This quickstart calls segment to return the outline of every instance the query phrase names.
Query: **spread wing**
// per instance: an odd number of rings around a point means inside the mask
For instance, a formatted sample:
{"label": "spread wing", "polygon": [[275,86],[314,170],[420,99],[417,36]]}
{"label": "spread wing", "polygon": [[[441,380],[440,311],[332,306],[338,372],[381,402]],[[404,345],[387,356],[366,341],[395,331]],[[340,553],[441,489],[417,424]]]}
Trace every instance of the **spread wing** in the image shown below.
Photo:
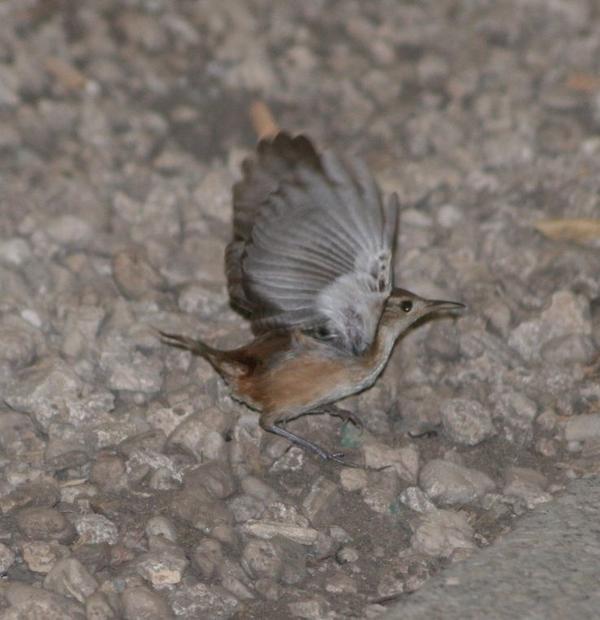
{"label": "spread wing", "polygon": [[257,332],[279,327],[299,328],[330,339],[338,345],[356,353],[364,351],[372,342],[384,303],[390,293],[392,282],[391,263],[398,208],[397,196],[391,196],[388,212],[390,216],[386,224],[379,188],[364,164],[357,159],[337,156],[331,153],[318,154],[309,139],[301,135],[293,138],[281,132],[273,139],[258,143],[256,158],[243,163],[243,178],[234,188],[234,238],[226,250],[226,267],[230,295],[233,303],[248,313]]}

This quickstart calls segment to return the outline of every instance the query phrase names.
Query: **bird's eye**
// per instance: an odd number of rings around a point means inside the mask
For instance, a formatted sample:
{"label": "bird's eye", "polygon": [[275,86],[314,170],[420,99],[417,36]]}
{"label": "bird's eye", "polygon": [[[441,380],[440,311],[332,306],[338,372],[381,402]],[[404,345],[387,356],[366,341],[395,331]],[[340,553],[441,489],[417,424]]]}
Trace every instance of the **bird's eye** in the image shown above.
{"label": "bird's eye", "polygon": [[330,335],[329,331],[327,327],[321,326],[316,329],[316,330],[315,334],[317,338],[322,339],[328,339]]}
{"label": "bird's eye", "polygon": [[408,300],[404,300],[406,301],[401,302],[401,308],[404,312],[408,313],[412,310],[413,306],[413,305],[412,301]]}

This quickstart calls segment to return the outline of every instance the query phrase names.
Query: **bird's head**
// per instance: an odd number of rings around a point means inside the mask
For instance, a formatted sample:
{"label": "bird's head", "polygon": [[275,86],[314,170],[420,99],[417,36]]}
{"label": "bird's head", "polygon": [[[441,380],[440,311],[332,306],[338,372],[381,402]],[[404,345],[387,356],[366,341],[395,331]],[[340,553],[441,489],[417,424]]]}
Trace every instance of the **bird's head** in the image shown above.
{"label": "bird's head", "polygon": [[421,318],[435,312],[442,311],[464,309],[466,306],[460,302],[426,299],[404,289],[394,288],[386,301],[382,317],[382,324],[394,329],[398,335],[404,331],[414,323]]}

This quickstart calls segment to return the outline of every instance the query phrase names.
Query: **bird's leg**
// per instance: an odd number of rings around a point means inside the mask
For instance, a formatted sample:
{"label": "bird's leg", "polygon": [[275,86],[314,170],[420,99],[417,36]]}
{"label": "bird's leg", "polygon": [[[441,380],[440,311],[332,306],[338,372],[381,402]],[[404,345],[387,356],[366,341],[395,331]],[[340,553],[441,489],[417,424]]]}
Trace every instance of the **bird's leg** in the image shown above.
{"label": "bird's leg", "polygon": [[327,451],[316,444],[293,433],[275,424],[267,423],[261,421],[261,427],[266,431],[270,432],[286,439],[292,443],[315,453],[324,460],[332,460],[346,466],[355,467],[357,466],[343,460],[344,454],[342,453],[332,453]]}
{"label": "bird's leg", "polygon": [[303,412],[291,418],[287,418],[287,421],[295,420],[305,415],[318,415],[325,414],[340,418],[344,422],[351,422],[359,428],[363,427],[362,420],[354,413],[348,410],[340,408],[334,405],[325,405],[314,409]]}
{"label": "bird's leg", "polygon": [[344,422],[350,422],[358,428],[363,428],[363,421],[353,412],[333,405],[326,405],[310,412],[312,414],[326,414],[340,418]]}

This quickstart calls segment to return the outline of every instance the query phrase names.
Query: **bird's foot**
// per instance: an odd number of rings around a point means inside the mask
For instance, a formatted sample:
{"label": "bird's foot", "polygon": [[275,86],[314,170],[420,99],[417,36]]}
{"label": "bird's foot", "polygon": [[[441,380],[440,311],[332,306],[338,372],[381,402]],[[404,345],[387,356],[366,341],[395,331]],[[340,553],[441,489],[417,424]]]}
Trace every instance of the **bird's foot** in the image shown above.
{"label": "bird's foot", "polygon": [[345,423],[351,422],[355,426],[361,430],[364,426],[362,421],[354,412],[334,406],[327,406],[329,407],[320,408],[316,413],[322,413],[337,417],[341,419]]}
{"label": "bird's foot", "polygon": [[292,443],[316,454],[322,459],[336,462],[347,467],[359,467],[361,466],[345,461],[344,457],[344,453],[338,452],[329,452],[316,444],[289,431],[274,424],[272,425],[262,427],[268,431],[286,439]]}

